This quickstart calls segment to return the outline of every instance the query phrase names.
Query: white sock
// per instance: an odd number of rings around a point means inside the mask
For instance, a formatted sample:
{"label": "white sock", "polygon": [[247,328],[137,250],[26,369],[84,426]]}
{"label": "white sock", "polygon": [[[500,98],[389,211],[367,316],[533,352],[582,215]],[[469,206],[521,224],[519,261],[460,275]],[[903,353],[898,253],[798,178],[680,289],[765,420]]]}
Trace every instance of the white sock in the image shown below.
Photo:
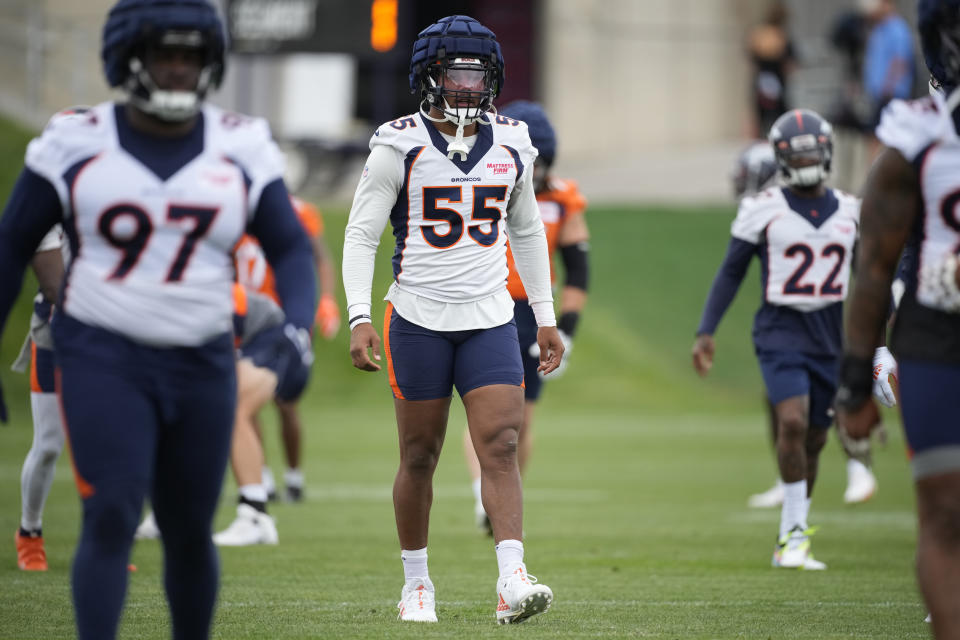
{"label": "white sock", "polygon": [[802,514],[801,526],[805,530],[809,528],[808,521],[809,514],[811,503],[811,498],[805,498],[804,502],[804,506]]}
{"label": "white sock", "polygon": [[288,468],[284,474],[284,483],[286,487],[303,488],[304,482],[304,473],[299,469]]}
{"label": "white sock", "polygon": [[265,465],[262,469],[261,476],[261,483],[268,494],[275,492],[276,488],[275,478],[270,467]]}
{"label": "white sock", "polygon": [[263,484],[249,484],[238,487],[240,496],[251,502],[265,503],[267,500],[267,491]]}
{"label": "white sock", "polygon": [[477,478],[472,481],[472,489],[476,504],[482,504],[481,489],[481,478]]}
{"label": "white sock", "polygon": [[415,578],[429,578],[427,559],[427,547],[415,550],[401,550],[401,558],[403,565],[405,582]]}
{"label": "white sock", "polygon": [[21,474],[21,496],[22,500],[21,527],[28,531],[33,531],[41,528],[43,509],[52,485],[56,463],[64,445],[64,435],[57,394],[32,392],[30,396],[34,431],[32,446],[24,461]]}
{"label": "white sock", "polygon": [[805,505],[807,500],[807,482],[806,479],[790,483],[784,482],[784,499],[781,512],[780,529],[780,537],[782,537],[787,533],[795,526],[799,525],[805,528],[803,524],[804,518]]}
{"label": "white sock", "polygon": [[847,467],[848,481],[853,478],[856,474],[861,473],[868,472],[869,468],[864,465],[863,463],[856,459],[850,458],[847,462]]}
{"label": "white sock", "polygon": [[510,575],[519,567],[526,571],[526,569],[523,561],[524,553],[523,543],[518,540],[509,539],[500,541],[496,546],[496,552],[499,569],[499,573],[501,577]]}

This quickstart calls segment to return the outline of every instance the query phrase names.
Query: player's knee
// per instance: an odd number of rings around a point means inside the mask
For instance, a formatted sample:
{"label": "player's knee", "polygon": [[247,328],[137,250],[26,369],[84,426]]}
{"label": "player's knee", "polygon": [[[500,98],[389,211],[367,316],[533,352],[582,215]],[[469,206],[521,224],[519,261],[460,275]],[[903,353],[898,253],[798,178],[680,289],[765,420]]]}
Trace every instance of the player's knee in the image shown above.
{"label": "player's knee", "polygon": [[98,546],[123,549],[132,545],[133,535],[137,527],[142,498],[138,500],[131,495],[117,492],[99,492],[86,500],[84,512],[84,528]]}
{"label": "player's knee", "polygon": [[518,448],[518,439],[519,437],[517,428],[503,428],[496,432],[495,436],[484,442],[482,446],[483,450],[482,455],[478,450],[478,457],[480,457],[481,461],[486,460],[510,464],[516,459]]}
{"label": "player's knee", "polygon": [[921,506],[921,527],[926,530],[929,537],[940,546],[950,547],[960,552],[960,495],[954,490],[939,490],[927,492],[922,499],[925,504]]}
{"label": "player's knee", "polygon": [[810,429],[807,434],[806,443],[806,452],[809,456],[813,455],[814,456],[819,454],[825,445],[827,440],[827,429]]}
{"label": "player's knee", "polygon": [[791,413],[779,416],[778,423],[779,434],[778,435],[778,443],[789,442],[804,441],[807,435],[808,426],[805,417],[797,413]]}
{"label": "player's knee", "polygon": [[433,443],[419,441],[417,442],[405,443],[401,448],[401,465],[409,472],[420,474],[429,474],[433,472],[437,465],[441,448]]}

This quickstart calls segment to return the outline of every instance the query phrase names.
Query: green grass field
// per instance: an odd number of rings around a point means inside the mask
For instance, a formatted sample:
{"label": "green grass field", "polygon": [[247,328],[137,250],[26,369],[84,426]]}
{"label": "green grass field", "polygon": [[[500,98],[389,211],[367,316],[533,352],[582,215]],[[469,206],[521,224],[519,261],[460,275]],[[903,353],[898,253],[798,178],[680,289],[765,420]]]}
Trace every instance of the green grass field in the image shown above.
{"label": "green grass field", "polygon": [[[592,208],[592,289],[567,375],[547,386],[536,424],[537,445],[525,486],[526,563],[554,591],[557,599],[551,612],[516,629],[494,624],[496,564],[491,541],[473,529],[472,498],[459,444],[464,414],[455,402],[446,450],[436,475],[429,562],[439,601],[437,625],[402,625],[395,620],[402,575],[390,496],[398,456],[391,398],[384,374],[359,373],[350,366],[345,329],[332,343],[318,343],[314,379],[305,400],[307,501],[273,507],[281,538],[278,547],[223,549],[221,588],[213,635],[217,638],[481,638],[510,636],[540,638],[924,638],[930,634],[913,576],[915,530],[911,484],[896,415],[887,416],[893,441],[875,454],[880,490],[872,502],[851,508],[843,505],[844,459],[833,437],[824,453],[810,523],[821,526],[813,547],[829,571],[803,573],[769,568],[780,511],[747,510],[746,495],[767,488],[776,475],[762,409],[762,388],[749,340],[751,317],[760,297],[754,269],[720,328],[716,366],[706,382],[694,375],[688,356],[703,300],[726,245],[732,205],[701,211],[638,207]],[[43,522],[51,570],[41,575],[17,570],[12,537],[19,520],[19,473],[32,436],[25,378],[7,370],[19,346],[29,313],[26,291],[3,336],[0,373],[12,419],[0,438],[0,639],[74,638],[68,573],[79,526],[79,502],[66,455],[61,459]],[[158,543],[136,544],[121,638],[169,638]],[[5,199],[19,166],[27,133],[0,126],[0,198]],[[346,211],[325,210],[329,242],[338,259]],[[227,481],[217,519],[218,528],[233,519],[235,487]],[[268,456],[275,470],[282,469],[276,429],[267,428]],[[379,257],[376,292],[385,291],[390,266],[386,249]]]}

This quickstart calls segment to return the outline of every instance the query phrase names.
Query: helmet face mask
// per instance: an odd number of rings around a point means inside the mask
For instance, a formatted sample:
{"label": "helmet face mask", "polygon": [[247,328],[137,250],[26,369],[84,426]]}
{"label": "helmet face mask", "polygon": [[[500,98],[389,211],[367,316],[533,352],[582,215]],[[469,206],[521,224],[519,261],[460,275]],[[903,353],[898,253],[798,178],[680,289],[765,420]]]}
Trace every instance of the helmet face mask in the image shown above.
{"label": "helmet face mask", "polygon": [[124,88],[131,103],[139,110],[160,120],[173,123],[186,121],[197,113],[209,89],[219,85],[224,69],[226,41],[225,29],[217,11],[207,0],[119,0],[111,10],[104,28],[102,56],[109,86]]}
{"label": "helmet face mask", "polygon": [[780,116],[771,128],[769,138],[779,167],[785,183],[793,187],[808,189],[817,187],[824,182],[829,174],[832,157],[832,128],[828,122],[811,110],[792,110]]}
{"label": "helmet face mask", "polygon": [[470,124],[491,108],[496,92],[496,71],[493,65],[474,58],[456,58],[451,61],[439,60],[427,68],[425,73],[427,85],[424,89],[425,97],[429,104],[443,112],[446,119],[458,125],[461,121],[466,125]]}

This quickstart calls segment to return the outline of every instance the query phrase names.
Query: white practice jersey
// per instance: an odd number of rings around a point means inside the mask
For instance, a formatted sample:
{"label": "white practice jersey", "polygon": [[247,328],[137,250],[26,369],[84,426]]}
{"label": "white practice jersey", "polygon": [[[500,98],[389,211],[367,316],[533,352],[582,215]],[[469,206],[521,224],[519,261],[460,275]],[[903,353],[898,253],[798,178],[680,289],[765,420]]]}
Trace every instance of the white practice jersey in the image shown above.
{"label": "white practice jersey", "polygon": [[917,277],[916,298],[919,303],[929,308],[940,309],[935,292],[939,290],[939,286],[926,281],[930,271],[925,272],[924,265],[940,264],[950,253],[956,253],[960,244],[960,143],[947,107],[939,94],[912,101],[893,100],[884,111],[876,132],[879,140],[885,145],[898,151],[917,168],[923,202],[922,229],[917,251],[916,272]]}
{"label": "white practice jersey", "polygon": [[[405,159],[405,193],[401,193],[391,216],[396,242],[393,264],[395,280],[404,289],[433,300],[459,302],[480,299],[504,288],[507,275],[505,222],[507,213],[506,206],[521,170],[531,169],[536,156],[524,123],[506,118],[496,118],[494,125],[480,125],[475,145],[465,163],[453,163],[445,154],[446,143],[434,127],[417,115],[410,115],[379,127],[370,146],[387,145],[399,151]],[[438,149],[437,139],[444,142]]]}
{"label": "white practice jersey", "polygon": [[767,303],[789,307],[804,312],[814,311],[846,299],[853,251],[858,235],[860,200],[837,190],[830,190],[838,202],[834,213],[811,210],[807,215],[792,209],[781,187],[773,187],[742,200],[731,230],[733,237],[763,246],[766,276],[764,298]]}
{"label": "white practice jersey", "polygon": [[405,319],[435,330],[487,328],[508,322],[513,316],[513,301],[506,288],[507,274],[506,246],[508,230],[520,273],[529,281],[530,303],[552,302],[546,241],[530,178],[537,150],[531,145],[525,122],[492,115],[492,124],[480,124],[466,161],[447,157],[447,140],[418,113],[381,125],[371,140],[371,155],[358,188],[346,233],[344,256],[344,283],[351,315],[369,308],[369,282],[373,274],[363,266],[379,237],[388,215],[396,242],[392,263],[394,282],[387,297]]}
{"label": "white practice jersey", "polygon": [[226,112],[209,104],[203,107],[203,137],[199,152],[164,180],[137,158],[139,153],[121,146],[115,115],[116,104],[108,102],[87,110],[57,114],[40,137],[29,143],[25,166],[51,183],[58,193],[63,210],[66,232],[75,253],[67,275],[63,311],[80,321],[154,346],[196,346],[232,329],[231,285],[234,273],[231,252],[255,212],[264,187],[282,176],[284,162],[265,121]]}

